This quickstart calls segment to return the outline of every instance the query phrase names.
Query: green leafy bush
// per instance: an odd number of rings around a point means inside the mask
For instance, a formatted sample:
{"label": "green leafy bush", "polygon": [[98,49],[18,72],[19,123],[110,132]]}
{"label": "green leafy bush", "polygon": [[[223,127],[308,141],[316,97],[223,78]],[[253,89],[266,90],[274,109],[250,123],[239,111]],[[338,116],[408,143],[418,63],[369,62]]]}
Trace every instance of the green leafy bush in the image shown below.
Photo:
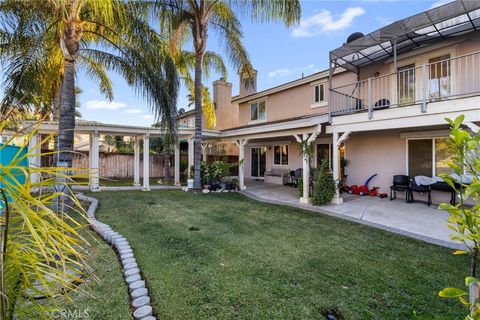
{"label": "green leafy bush", "polygon": [[298,196],[299,198],[303,197],[303,178],[300,177],[298,180],[297,184]]}
{"label": "green leafy bush", "polygon": [[202,161],[201,164],[201,180],[203,185],[207,185],[211,183],[211,179],[210,170],[211,167],[208,162],[204,161]]}
{"label": "green leafy bush", "polygon": [[[470,259],[470,270],[469,275],[465,277],[465,286],[468,290],[450,287],[444,289],[439,292],[440,297],[454,298],[459,299],[461,303],[469,309],[469,315],[464,319],[480,319],[480,303],[477,291],[480,284],[478,276],[478,262],[480,258],[480,182],[480,162],[479,158],[480,134],[471,134],[469,130],[462,129],[464,116],[462,115],[453,120],[447,119],[451,129],[449,143],[449,149],[451,157],[448,163],[455,175],[444,174],[440,176],[458,193],[459,202],[455,205],[448,203],[441,203],[440,208],[446,210],[450,213],[449,226],[454,232],[451,236],[452,240],[458,241],[465,245],[465,249],[454,251],[455,255],[468,255]],[[466,205],[467,200],[473,201],[473,206]],[[472,181],[468,181],[468,175]]]}
{"label": "green leafy bush", "polygon": [[329,168],[329,162],[325,159],[323,159],[315,172],[313,187],[313,194],[312,201],[313,205],[325,205],[330,203],[333,198],[335,194],[335,182],[331,174]]}
{"label": "green leafy bush", "polygon": [[229,172],[231,165],[226,162],[222,161],[216,161],[214,162],[209,164],[209,175],[212,183],[213,182],[223,182],[225,179],[229,174]]}

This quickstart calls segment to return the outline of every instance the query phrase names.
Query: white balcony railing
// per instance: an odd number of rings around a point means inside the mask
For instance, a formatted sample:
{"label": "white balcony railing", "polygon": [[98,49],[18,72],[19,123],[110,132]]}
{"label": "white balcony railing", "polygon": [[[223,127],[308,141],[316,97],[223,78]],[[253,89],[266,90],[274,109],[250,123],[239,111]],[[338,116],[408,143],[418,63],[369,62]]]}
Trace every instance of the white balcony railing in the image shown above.
{"label": "white balcony railing", "polygon": [[329,108],[331,116],[336,116],[360,112],[368,112],[371,119],[374,111],[384,109],[418,104],[424,113],[428,103],[433,102],[480,94],[480,51],[462,56],[440,60],[424,65],[407,67],[391,74],[371,78],[331,89]]}

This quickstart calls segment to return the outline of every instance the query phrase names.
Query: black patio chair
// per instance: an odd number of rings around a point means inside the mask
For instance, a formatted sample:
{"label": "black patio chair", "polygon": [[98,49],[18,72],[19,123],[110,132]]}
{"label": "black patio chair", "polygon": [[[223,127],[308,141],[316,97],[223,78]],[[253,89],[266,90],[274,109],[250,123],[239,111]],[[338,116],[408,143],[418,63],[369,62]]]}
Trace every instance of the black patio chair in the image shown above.
{"label": "black patio chair", "polygon": [[[456,201],[456,193],[455,189],[450,186],[449,184],[444,181],[439,181],[441,182],[437,182],[431,185],[431,189],[436,191],[449,192],[451,196],[450,200],[450,204],[455,205]],[[460,186],[461,185],[455,184],[456,188],[458,189]]]}
{"label": "black patio chair", "polygon": [[408,189],[410,184],[410,180],[408,176],[404,175],[394,175],[393,179],[393,183],[390,187],[390,199],[391,201],[395,199],[396,199],[396,192],[405,192],[405,196],[406,202],[409,202],[409,194]]}
{"label": "black patio chair", "polygon": [[296,169],[294,173],[293,180],[293,182],[296,189],[298,186],[298,181],[301,177],[302,179],[303,173],[303,169]]}
{"label": "black patio chair", "polygon": [[409,194],[410,192],[409,199],[410,197],[409,202],[412,203],[415,201],[413,194],[413,192],[423,193],[427,193],[427,205],[430,206],[432,202],[431,199],[431,185],[418,185],[415,180],[415,178],[414,177],[411,181],[409,188]]}

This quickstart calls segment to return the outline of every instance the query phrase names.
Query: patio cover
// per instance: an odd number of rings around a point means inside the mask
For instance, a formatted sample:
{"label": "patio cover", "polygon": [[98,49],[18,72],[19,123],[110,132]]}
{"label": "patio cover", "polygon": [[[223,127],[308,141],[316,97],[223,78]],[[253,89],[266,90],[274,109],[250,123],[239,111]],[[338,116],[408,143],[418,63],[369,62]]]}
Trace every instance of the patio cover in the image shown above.
{"label": "patio cover", "polygon": [[360,67],[386,58],[409,50],[414,47],[420,47],[432,43],[439,39],[449,38],[475,31],[480,29],[480,0],[457,0],[452,2],[395,22],[344,45],[330,52],[330,66],[340,66],[356,73]]}

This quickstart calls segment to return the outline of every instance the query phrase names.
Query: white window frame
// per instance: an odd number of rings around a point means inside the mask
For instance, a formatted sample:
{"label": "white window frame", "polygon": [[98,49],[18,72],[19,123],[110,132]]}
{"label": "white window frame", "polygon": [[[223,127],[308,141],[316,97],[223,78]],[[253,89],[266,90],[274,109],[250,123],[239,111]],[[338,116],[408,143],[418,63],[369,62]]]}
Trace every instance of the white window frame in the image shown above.
{"label": "white window frame", "polygon": [[[275,166],[289,167],[290,157],[290,148],[289,144],[274,144],[272,150],[273,153],[272,158],[272,165]],[[287,164],[279,163],[281,164],[276,164],[275,161],[275,147],[284,147],[282,146],[287,146]],[[280,155],[280,162],[282,162],[282,158]]]}
{"label": "white window frame", "polygon": [[[259,99],[261,100],[257,100],[248,102],[249,110],[249,115],[250,115],[248,124],[259,123],[268,121],[267,120],[267,106],[266,99]],[[265,106],[265,118],[263,119],[258,119],[258,113],[257,115],[257,119],[253,120],[252,119],[252,106],[253,104],[257,104],[257,114],[258,112],[259,103],[264,102]]]}
{"label": "white window frame", "polygon": [[[313,83],[312,86],[313,90],[311,91],[313,92],[312,99],[311,109],[316,108],[323,107],[327,106],[328,101],[327,98],[327,89],[326,91],[327,86],[327,82],[321,82],[319,83]],[[315,101],[315,92],[317,87],[323,87],[323,100]],[[320,92],[319,95],[320,97]]]}
{"label": "white window frame", "polygon": [[447,136],[434,136],[436,137],[428,136],[424,136],[426,137],[407,138],[406,141],[406,163],[405,161],[406,175],[410,177],[409,170],[409,150],[408,145],[410,140],[431,140],[432,144],[432,173],[431,177],[435,177],[436,175],[436,154],[435,143],[436,139],[441,139],[450,138]]}
{"label": "white window frame", "polygon": [[[418,53],[412,56],[407,54],[404,58],[397,59],[397,69],[395,71],[393,60],[388,60],[390,63],[390,73],[394,75],[400,67],[411,64],[415,64],[415,97],[418,98],[422,96],[422,65],[429,65],[429,60],[444,55],[449,54],[451,60],[459,56],[458,45],[452,47],[442,48],[433,51],[429,50],[425,52]],[[457,92],[457,72],[456,63],[452,63],[450,66],[451,78],[451,89],[452,93]],[[395,76],[392,80],[390,86],[392,100],[392,104],[398,104],[397,97],[397,77]],[[427,82],[428,80],[428,73],[427,75]]]}

